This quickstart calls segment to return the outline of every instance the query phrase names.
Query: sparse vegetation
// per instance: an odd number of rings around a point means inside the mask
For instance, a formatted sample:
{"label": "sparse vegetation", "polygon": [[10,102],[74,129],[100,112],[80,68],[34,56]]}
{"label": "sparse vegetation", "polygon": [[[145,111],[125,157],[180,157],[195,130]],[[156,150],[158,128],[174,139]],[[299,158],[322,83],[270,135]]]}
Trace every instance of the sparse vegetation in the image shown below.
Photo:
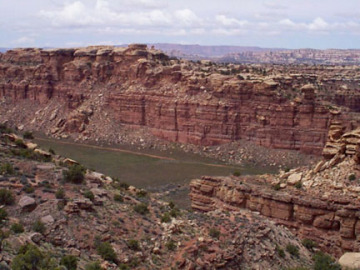
{"label": "sparse vegetation", "polygon": [[214,238],[218,239],[220,236],[220,231],[216,228],[212,227],[214,228],[210,228],[209,233],[209,235],[213,238]]}
{"label": "sparse vegetation", "polygon": [[26,148],[26,146],[23,140],[21,139],[16,139],[15,142],[16,146],[22,148]]}
{"label": "sparse vegetation", "polygon": [[286,251],[291,255],[297,258],[300,256],[299,249],[298,247],[292,244],[288,244],[286,247]]}
{"label": "sparse vegetation", "polygon": [[55,197],[58,199],[64,199],[65,197],[65,190],[63,188],[59,188],[55,193]]}
{"label": "sparse vegetation", "polygon": [[48,152],[53,155],[57,154],[55,152],[52,148],[51,148],[49,148]]}
{"label": "sparse vegetation", "polygon": [[115,252],[113,248],[109,242],[102,242],[96,247],[99,255],[105,260],[110,261],[116,263],[117,259],[116,253]]}
{"label": "sparse vegetation", "polygon": [[65,266],[67,270],[76,270],[77,268],[77,263],[78,259],[74,256],[72,255],[66,255],[62,257],[60,261],[60,265],[64,265]]}
{"label": "sparse vegetation", "polygon": [[341,266],[340,265],[336,263],[335,259],[334,259],[329,255],[322,252],[318,252],[314,255],[313,260],[314,258],[314,270],[341,270]]}
{"label": "sparse vegetation", "polygon": [[117,193],[115,194],[114,195],[114,201],[121,202],[125,201],[124,200],[122,195]]}
{"label": "sparse vegetation", "polygon": [[36,220],[33,224],[32,228],[34,231],[42,234],[45,233],[46,228],[44,223],[42,222],[40,221],[42,220]]}
{"label": "sparse vegetation", "polygon": [[174,240],[170,239],[172,240],[170,240],[165,243],[165,247],[170,251],[174,251],[175,250],[177,246]]}
{"label": "sparse vegetation", "polygon": [[0,188],[0,204],[5,205],[12,205],[15,201],[14,195],[13,194],[10,190],[2,188],[1,190]]}
{"label": "sparse vegetation", "polygon": [[86,190],[83,194],[85,198],[87,198],[91,200],[92,202],[95,198],[95,197],[92,191],[88,190]]}
{"label": "sparse vegetation", "polygon": [[349,175],[348,178],[349,181],[353,181],[357,179],[356,178],[355,173],[354,175],[353,173]]}
{"label": "sparse vegetation", "polygon": [[273,189],[277,191],[281,189],[281,183],[280,182],[272,186]]}
{"label": "sparse vegetation", "polygon": [[77,165],[73,165],[67,170],[63,171],[64,180],[67,182],[71,182],[77,184],[81,184],[84,180],[84,176],[85,170],[82,166],[75,164]]}
{"label": "sparse vegetation", "polygon": [[130,249],[135,251],[139,251],[140,250],[140,246],[138,240],[132,239],[131,239],[127,241],[127,245],[129,248]]}
{"label": "sparse vegetation", "polygon": [[136,192],[136,196],[140,198],[146,197],[147,196],[147,192],[144,190],[138,190],[140,191]]}
{"label": "sparse vegetation", "polygon": [[164,223],[169,223],[171,220],[170,214],[167,212],[161,217],[161,222]]}
{"label": "sparse vegetation", "polygon": [[11,163],[5,162],[7,163],[1,164],[0,169],[0,174],[8,175],[12,175],[16,172],[15,171]]}
{"label": "sparse vegetation", "polygon": [[7,219],[8,215],[7,211],[3,208],[0,208],[0,223]]}
{"label": "sparse vegetation", "polygon": [[141,204],[138,204],[133,207],[134,211],[140,214],[144,215],[150,212],[149,211],[149,210],[147,205],[143,203],[139,203]]}
{"label": "sparse vegetation", "polygon": [[312,250],[317,247],[317,243],[309,239],[303,239],[302,241],[302,245],[307,248],[307,249]]}
{"label": "sparse vegetation", "polygon": [[302,183],[303,182],[299,181],[295,183],[294,187],[298,189],[301,189],[302,187]]}
{"label": "sparse vegetation", "polygon": [[24,228],[22,224],[20,223],[15,223],[11,225],[11,231],[12,231],[16,234],[24,232]]}
{"label": "sparse vegetation", "polygon": [[23,134],[23,138],[26,139],[34,139],[33,133],[29,131],[25,131]]}
{"label": "sparse vegetation", "polygon": [[284,249],[277,245],[276,246],[276,251],[278,255],[282,258],[286,257],[285,256],[285,254]]}
{"label": "sparse vegetation", "polygon": [[104,270],[101,266],[99,262],[92,262],[94,263],[90,263],[85,266],[85,270]]}
{"label": "sparse vegetation", "polygon": [[233,177],[234,176],[238,177],[241,176],[241,172],[239,171],[234,171],[233,173]]}

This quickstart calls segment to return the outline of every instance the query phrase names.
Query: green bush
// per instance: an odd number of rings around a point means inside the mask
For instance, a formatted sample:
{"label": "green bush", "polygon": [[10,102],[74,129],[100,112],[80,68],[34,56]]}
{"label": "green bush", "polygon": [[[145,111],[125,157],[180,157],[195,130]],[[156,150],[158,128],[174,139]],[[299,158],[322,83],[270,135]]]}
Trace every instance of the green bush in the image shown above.
{"label": "green bush", "polygon": [[34,137],[32,133],[33,132],[27,131],[26,130],[23,134],[23,138],[26,139],[34,139]]}
{"label": "green bush", "polygon": [[170,201],[169,204],[168,204],[171,209],[173,209],[175,206],[174,202]]}
{"label": "green bush", "polygon": [[0,189],[0,204],[7,205],[12,205],[15,201],[15,200],[13,193],[9,190],[5,189],[1,188],[3,189]]}
{"label": "green bush", "polygon": [[171,217],[174,217],[175,218],[179,216],[180,214],[180,210],[179,209],[175,207],[176,208],[171,209],[169,213]]}
{"label": "green bush", "polygon": [[23,140],[21,139],[16,139],[15,141],[15,145],[21,148],[26,148],[26,146]]}
{"label": "green bush", "polygon": [[67,170],[63,171],[64,180],[67,182],[71,182],[77,184],[83,183],[85,170],[82,166],[78,165],[73,165]]}
{"label": "green bush", "polygon": [[170,251],[174,251],[175,250],[177,246],[174,240],[169,240],[169,241],[165,243],[165,247]]}
{"label": "green bush", "polygon": [[20,248],[18,255],[13,259],[11,267],[12,270],[29,270],[44,269],[48,269],[45,260],[44,261],[45,257],[44,255],[40,250],[40,249],[33,245],[29,244],[28,244],[21,247]]}
{"label": "green bush", "polygon": [[114,201],[121,202],[125,201],[124,200],[122,195],[120,194],[114,194],[114,198],[113,196],[114,200]]}
{"label": "green bush", "polygon": [[353,181],[357,179],[356,178],[355,174],[350,174],[348,177],[349,181]]}
{"label": "green bush", "polygon": [[149,210],[147,205],[143,203],[139,203],[141,204],[138,204],[133,207],[134,211],[140,214],[144,215],[150,212],[149,211]]}
{"label": "green bush", "polygon": [[214,228],[210,228],[209,233],[209,235],[213,238],[217,238],[217,240],[220,236],[220,231],[218,229]]}
{"label": "green bush", "polygon": [[5,220],[7,219],[8,215],[7,211],[3,208],[0,208],[0,223]]}
{"label": "green bush", "polygon": [[127,241],[127,245],[129,248],[130,249],[135,251],[139,251],[140,250],[140,246],[138,241],[134,239],[131,239]]}
{"label": "green bush", "polygon": [[83,195],[85,196],[83,197],[90,199],[92,202],[95,198],[95,197],[92,191],[88,190],[86,190]]}
{"label": "green bush", "polygon": [[104,270],[101,266],[99,262],[92,262],[94,263],[90,263],[85,266],[85,270]]}
{"label": "green bush", "polygon": [[312,250],[317,247],[317,243],[309,239],[303,239],[302,241],[302,245],[307,248],[307,249]]}
{"label": "green bush", "polygon": [[302,187],[302,183],[303,182],[299,181],[297,182],[296,182],[294,186],[296,187],[294,188],[301,189]]}
{"label": "green bush", "polygon": [[15,171],[13,167],[12,164],[8,163],[5,163],[1,165],[0,168],[0,174],[11,175],[12,175],[16,172]]}
{"label": "green bush", "polygon": [[62,257],[60,261],[60,265],[64,265],[67,269],[68,270],[76,270],[77,268],[77,263],[78,259],[75,256],[71,255],[66,255]]}
{"label": "green bush", "polygon": [[285,254],[284,249],[283,249],[277,245],[276,246],[276,251],[278,255],[282,258],[286,257],[285,256]]}
{"label": "green bush", "polygon": [[32,228],[34,231],[42,234],[45,233],[46,229],[45,225],[42,221],[41,223],[41,220],[36,220],[33,224]]}
{"label": "green bush", "polygon": [[293,256],[298,258],[300,256],[299,249],[298,247],[292,244],[288,244],[286,247],[286,251]]}
{"label": "green bush", "polygon": [[0,124],[0,134],[4,133],[8,134],[10,133],[14,133],[14,131],[10,128],[7,127],[6,124]]}
{"label": "green bush", "polygon": [[338,264],[336,262],[330,255],[320,252],[318,252],[314,255],[313,260],[314,258],[314,270],[341,270],[341,266]]}
{"label": "green bush", "polygon": [[64,199],[65,197],[65,190],[63,188],[59,188],[55,193],[55,197],[58,199]]}
{"label": "green bush", "polygon": [[51,161],[51,157],[50,156],[46,156],[29,149],[12,149],[11,151],[13,155],[18,156],[23,158],[28,159],[34,160],[42,162],[49,162]]}
{"label": "green bush", "polygon": [[105,260],[111,261],[115,263],[116,263],[117,259],[117,258],[116,254],[114,250],[109,242],[101,242],[97,247],[97,251],[100,256]]}
{"label": "green bush", "polygon": [[147,192],[145,190],[141,190],[137,192],[136,195],[137,197],[142,198],[147,196]]}
{"label": "green bush", "polygon": [[23,187],[24,192],[29,193],[27,194],[32,193],[36,190],[35,189],[32,185],[28,184]]}
{"label": "green bush", "polygon": [[164,223],[169,223],[171,220],[170,214],[169,213],[165,213],[161,218],[161,222]]}
{"label": "green bush", "polygon": [[238,177],[241,176],[241,172],[239,171],[234,171],[233,173],[233,177],[234,176]]}
{"label": "green bush", "polygon": [[281,189],[281,183],[280,182],[276,184],[272,187],[272,188],[277,191]]}
{"label": "green bush", "polygon": [[11,225],[11,229],[14,233],[19,234],[17,233],[22,233],[24,232],[24,228],[22,224],[20,223],[15,223]]}
{"label": "green bush", "polygon": [[55,155],[56,155],[55,151],[51,148],[49,148],[48,151],[50,154]]}

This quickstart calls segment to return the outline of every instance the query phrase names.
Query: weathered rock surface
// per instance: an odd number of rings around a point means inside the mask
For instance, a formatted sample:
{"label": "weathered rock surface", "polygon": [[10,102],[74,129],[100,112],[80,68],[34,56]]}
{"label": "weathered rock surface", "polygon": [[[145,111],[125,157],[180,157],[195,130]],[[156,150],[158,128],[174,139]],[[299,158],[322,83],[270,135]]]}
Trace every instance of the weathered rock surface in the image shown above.
{"label": "weathered rock surface", "polygon": [[343,268],[348,269],[360,269],[360,253],[353,253],[347,252],[339,259],[339,263]]}
{"label": "weathered rock surface", "polygon": [[[171,60],[161,52],[138,45],[131,45],[127,48],[101,47],[91,47],[76,49],[24,49],[12,50],[0,55],[0,121],[9,120],[15,125],[24,125],[28,129],[41,130],[58,137],[73,136],[82,140],[90,139],[117,142],[124,126],[130,128],[147,128],[150,133],[166,140],[192,144],[211,145],[245,139],[267,147],[298,150],[319,154],[325,142],[330,120],[345,117],[338,111],[331,111],[328,106],[317,100],[314,86],[304,82],[316,80],[317,75],[307,78],[293,75],[288,79],[274,76],[245,79],[230,74],[231,68],[227,67],[225,71],[219,65],[205,66],[186,61]],[[303,87],[294,101],[286,97],[284,90],[289,91]],[[328,79],[318,82],[328,87]]]}

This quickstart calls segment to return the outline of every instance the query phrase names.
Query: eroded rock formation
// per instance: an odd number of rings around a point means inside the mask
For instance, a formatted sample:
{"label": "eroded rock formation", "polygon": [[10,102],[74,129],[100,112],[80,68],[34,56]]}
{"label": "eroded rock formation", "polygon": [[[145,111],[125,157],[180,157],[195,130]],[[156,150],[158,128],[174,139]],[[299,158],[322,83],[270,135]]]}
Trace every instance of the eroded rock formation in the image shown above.
{"label": "eroded rock formation", "polygon": [[340,255],[345,251],[360,251],[360,217],[359,213],[360,205],[360,191],[359,178],[360,174],[359,155],[359,149],[360,141],[359,130],[354,130],[343,134],[344,129],[340,123],[336,122],[331,125],[329,136],[329,140],[324,149],[324,160],[319,162],[313,169],[298,168],[287,172],[282,172],[278,175],[274,175],[234,177],[204,177],[200,179],[196,179],[191,182],[191,192],[192,208],[203,211],[211,211],[217,209],[235,210],[240,208],[244,208],[256,212],[292,229],[302,238],[308,238],[320,243],[321,248],[335,255]]}
{"label": "eroded rock formation", "polygon": [[[166,55],[159,51],[135,44],[126,48],[104,47],[91,47],[75,49],[24,49],[12,50],[0,55],[0,121],[6,120],[15,125],[24,124],[26,128],[41,130],[56,136],[71,136],[81,139],[96,139],[117,142],[118,136],[125,127],[138,128],[145,127],[153,134],[165,140],[205,145],[212,145],[242,139],[246,139],[267,147],[299,150],[309,153],[320,153],[325,142],[330,120],[344,118],[338,110],[329,110],[329,106],[317,100],[315,86],[305,86],[316,75],[287,77],[278,75],[264,76],[250,76],[245,80],[239,73],[248,67],[222,67],[209,62],[199,63],[169,59]],[[294,100],[283,91],[295,93]],[[296,89],[303,86],[302,90],[297,93]]]}

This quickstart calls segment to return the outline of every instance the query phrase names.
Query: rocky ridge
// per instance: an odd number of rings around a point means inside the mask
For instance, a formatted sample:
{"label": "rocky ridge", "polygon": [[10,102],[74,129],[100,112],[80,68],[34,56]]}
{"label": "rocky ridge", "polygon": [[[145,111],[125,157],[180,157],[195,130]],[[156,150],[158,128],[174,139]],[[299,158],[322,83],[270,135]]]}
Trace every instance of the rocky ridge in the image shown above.
{"label": "rocky ridge", "polygon": [[311,169],[297,168],[286,172],[282,171],[277,175],[266,175],[255,177],[205,177],[191,181],[191,190],[192,208],[204,211],[212,211],[216,209],[225,209],[229,210],[248,209],[270,218],[279,224],[289,227],[292,231],[302,238],[312,239],[320,244],[320,248],[338,256],[347,251],[360,251],[359,232],[360,223],[358,213],[360,206],[360,186],[359,182],[360,172],[359,153],[360,133],[358,129],[347,132],[340,122],[332,122],[328,136],[328,140],[323,151],[323,159]]}
{"label": "rocky ridge", "polygon": [[[338,67],[314,68],[303,66],[289,68],[274,66],[218,65],[208,61],[196,62],[171,59],[163,53],[145,45],[134,44],[126,48],[106,47],[92,47],[72,49],[24,49],[12,50],[0,55],[0,122],[8,121],[9,125],[34,130],[42,131],[54,137],[70,137],[83,141],[87,140],[120,143],[127,140],[126,134],[140,129],[159,138],[174,142],[202,145],[213,145],[232,142],[242,139],[267,147],[299,150],[306,153],[320,153],[325,142],[330,121],[339,119],[349,127],[358,123],[356,99],[357,79],[352,76],[352,69]],[[329,93],[337,91],[337,99],[333,99]],[[352,98],[346,98],[352,93]]]}

